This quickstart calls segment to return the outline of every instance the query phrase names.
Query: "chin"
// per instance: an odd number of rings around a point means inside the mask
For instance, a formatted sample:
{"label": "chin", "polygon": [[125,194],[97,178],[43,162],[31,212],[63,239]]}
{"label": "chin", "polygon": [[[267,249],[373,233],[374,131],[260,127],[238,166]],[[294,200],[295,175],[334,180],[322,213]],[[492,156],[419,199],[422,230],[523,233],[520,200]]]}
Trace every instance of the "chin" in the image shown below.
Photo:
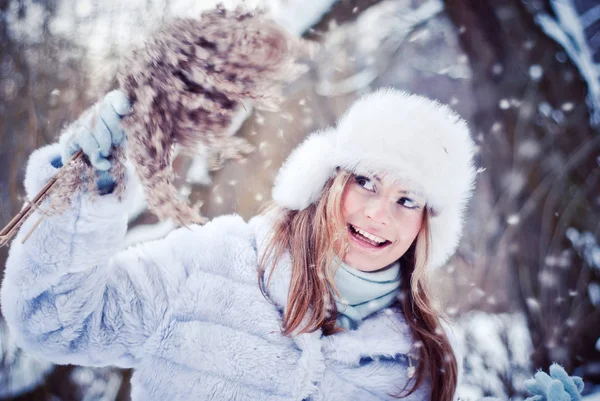
{"label": "chin", "polygon": [[358,270],[367,272],[376,271],[381,269],[387,266],[391,263],[380,262],[376,260],[369,259],[363,255],[357,256],[358,255],[353,255],[351,251],[350,251],[343,260],[346,264]]}

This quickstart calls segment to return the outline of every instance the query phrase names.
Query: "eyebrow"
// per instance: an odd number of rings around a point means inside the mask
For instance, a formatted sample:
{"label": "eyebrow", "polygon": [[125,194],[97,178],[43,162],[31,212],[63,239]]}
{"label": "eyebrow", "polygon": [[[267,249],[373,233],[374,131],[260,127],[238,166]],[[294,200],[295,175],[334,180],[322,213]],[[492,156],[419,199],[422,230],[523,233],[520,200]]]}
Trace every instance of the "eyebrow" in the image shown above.
{"label": "eyebrow", "polygon": [[[402,194],[406,195],[410,195],[416,197],[422,197],[420,194],[414,191],[406,190],[400,190],[399,192]],[[380,183],[382,182],[380,178],[376,175],[373,175],[373,178]],[[423,200],[421,199],[420,199],[421,201]]]}

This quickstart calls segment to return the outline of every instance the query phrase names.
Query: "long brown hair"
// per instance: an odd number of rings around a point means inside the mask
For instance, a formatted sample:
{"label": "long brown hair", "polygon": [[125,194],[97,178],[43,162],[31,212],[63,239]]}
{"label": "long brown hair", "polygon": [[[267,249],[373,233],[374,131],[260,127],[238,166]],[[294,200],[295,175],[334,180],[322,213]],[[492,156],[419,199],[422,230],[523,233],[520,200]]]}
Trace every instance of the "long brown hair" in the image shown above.
{"label": "long brown hair", "polygon": [[[274,269],[284,253],[289,252],[292,263],[291,279],[286,308],[283,317],[283,334],[289,335],[315,331],[321,328],[326,336],[344,330],[336,326],[336,309],[331,292],[335,290],[332,265],[337,258],[342,259],[347,246],[347,230],[342,211],[342,196],[353,174],[342,170],[326,183],[319,201],[300,211],[296,211],[270,206],[269,213],[280,213],[260,262],[258,276],[260,284],[269,265]],[[431,385],[431,400],[452,401],[457,383],[457,363],[449,341],[440,325],[441,313],[434,308],[428,296],[427,258],[429,243],[429,214],[425,209],[422,227],[415,241],[401,259],[402,283],[400,296],[396,306],[402,309],[415,341],[418,362],[412,388],[408,389],[409,380],[396,397],[402,398],[411,394],[429,378]]]}

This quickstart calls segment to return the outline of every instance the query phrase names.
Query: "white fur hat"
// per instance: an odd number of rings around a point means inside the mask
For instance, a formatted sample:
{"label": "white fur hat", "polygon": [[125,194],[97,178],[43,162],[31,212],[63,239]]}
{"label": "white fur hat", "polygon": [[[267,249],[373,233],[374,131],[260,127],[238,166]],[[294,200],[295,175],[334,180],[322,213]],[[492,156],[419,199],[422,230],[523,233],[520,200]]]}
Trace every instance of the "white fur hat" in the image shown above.
{"label": "white fur hat", "polygon": [[430,216],[431,243],[429,249],[428,266],[433,269],[443,265],[456,250],[462,232],[464,212],[473,190],[476,173],[473,161],[475,146],[465,121],[448,107],[426,98],[389,88],[369,94],[356,101],[338,122],[337,128],[313,133],[291,153],[276,177],[273,193],[273,200],[281,206],[293,210],[302,210],[319,199],[323,188],[329,178],[334,175],[337,167],[359,174],[380,174],[403,182],[425,197]]}

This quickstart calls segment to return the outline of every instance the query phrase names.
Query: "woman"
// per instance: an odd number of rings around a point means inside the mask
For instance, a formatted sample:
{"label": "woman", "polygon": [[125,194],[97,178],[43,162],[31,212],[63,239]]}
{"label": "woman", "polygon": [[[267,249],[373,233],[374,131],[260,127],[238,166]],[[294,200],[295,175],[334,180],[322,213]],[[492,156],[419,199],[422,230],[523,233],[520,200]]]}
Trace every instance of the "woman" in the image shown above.
{"label": "woman", "polygon": [[[456,359],[430,300],[427,273],[446,262],[456,248],[462,230],[463,214],[474,185],[474,145],[464,121],[447,107],[427,99],[388,88],[359,99],[332,129],[310,135],[291,155],[279,173],[273,189],[273,206],[247,223],[235,215],[216,218],[207,225],[176,229],[167,238],[120,250],[127,225],[126,206],[130,190],[119,200],[101,174],[99,200],[85,192],[79,193],[66,213],[45,218],[24,245],[20,241],[36,219],[28,220],[11,247],[1,294],[3,315],[24,349],[56,363],[133,368],[132,400],[385,400],[403,397],[408,400],[453,400],[457,379]],[[101,119],[91,124],[77,124],[58,143],[35,151],[29,162],[25,183],[29,197],[35,194],[70,154],[81,147],[98,170],[105,170],[110,145],[123,145],[118,119],[127,109],[127,100],[121,92],[112,92],[96,107]],[[127,188],[136,186],[132,175]]]}

